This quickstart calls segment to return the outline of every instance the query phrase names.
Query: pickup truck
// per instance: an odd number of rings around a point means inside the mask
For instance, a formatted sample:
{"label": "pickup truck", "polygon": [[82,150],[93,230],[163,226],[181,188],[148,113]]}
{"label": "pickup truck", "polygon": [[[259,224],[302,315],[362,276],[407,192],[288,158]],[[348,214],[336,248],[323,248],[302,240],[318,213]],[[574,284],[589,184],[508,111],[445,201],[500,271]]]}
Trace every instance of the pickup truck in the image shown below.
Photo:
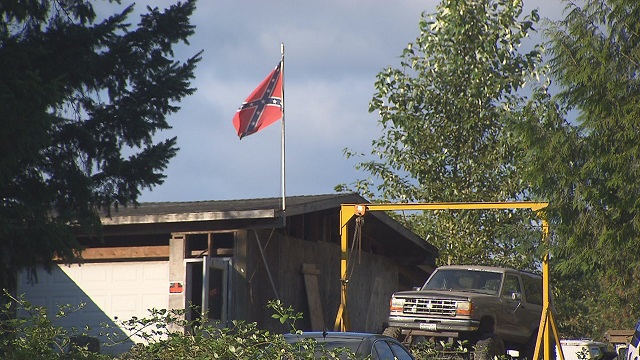
{"label": "pickup truck", "polygon": [[450,265],[437,268],[427,280],[423,286],[414,290],[394,293],[390,301],[390,313],[384,334],[403,340],[409,344],[426,338],[451,342],[466,340],[466,344],[475,347],[474,357],[476,360],[492,359],[496,355],[505,355],[509,349],[518,351],[521,357],[532,358],[542,311],[542,279],[540,275],[508,268],[468,265]]}

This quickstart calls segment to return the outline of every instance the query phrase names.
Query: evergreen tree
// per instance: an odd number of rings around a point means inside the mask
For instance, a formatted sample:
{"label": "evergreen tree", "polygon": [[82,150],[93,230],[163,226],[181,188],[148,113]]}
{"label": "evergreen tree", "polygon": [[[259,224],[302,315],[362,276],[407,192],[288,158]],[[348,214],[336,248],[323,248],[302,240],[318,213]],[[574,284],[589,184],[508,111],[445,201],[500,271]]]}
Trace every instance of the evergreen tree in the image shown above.
{"label": "evergreen tree", "polygon": [[163,183],[163,171],[178,149],[175,138],[158,140],[155,136],[158,131],[170,128],[165,116],[178,110],[176,103],[194,91],[190,84],[196,64],[200,59],[199,53],[182,63],[173,59],[173,46],[186,41],[195,30],[188,20],[195,8],[195,0],[178,3],[163,11],[150,7],[134,28],[126,22],[134,7],[128,6],[121,12],[100,20],[91,1],[75,0],[7,0],[0,4],[0,108],[2,128],[0,132],[0,287],[15,287],[16,272],[25,268],[32,276],[38,263],[50,268],[55,258],[68,263],[78,260],[81,248],[74,235],[79,232],[90,234],[99,233],[99,212],[136,203],[141,189]]}
{"label": "evergreen tree", "polygon": [[[538,122],[528,125],[523,133],[532,167],[526,178],[531,180],[536,193],[550,201],[549,213],[556,242],[552,264],[559,289],[556,294],[556,304],[562,319],[560,326],[565,335],[599,337],[609,328],[629,328],[640,315],[640,284],[637,280],[640,269],[640,148],[640,83],[638,77],[640,69],[640,3],[632,0],[589,0],[582,3],[567,2],[566,19],[554,23],[548,32],[551,48],[550,67],[561,92],[554,98],[543,91],[536,93],[539,104]],[[577,114],[575,120],[567,121],[567,114]]]}

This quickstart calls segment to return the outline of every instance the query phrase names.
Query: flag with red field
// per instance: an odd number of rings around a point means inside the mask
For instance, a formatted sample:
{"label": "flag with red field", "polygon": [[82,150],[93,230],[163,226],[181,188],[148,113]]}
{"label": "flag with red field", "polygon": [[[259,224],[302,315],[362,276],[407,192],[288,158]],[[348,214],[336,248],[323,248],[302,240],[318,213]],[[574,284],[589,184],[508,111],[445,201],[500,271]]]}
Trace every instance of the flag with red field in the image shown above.
{"label": "flag with red field", "polygon": [[243,103],[237,111],[233,119],[233,124],[240,139],[261,130],[282,118],[283,114],[282,83],[282,74],[281,69],[282,61],[276,67],[260,84]]}

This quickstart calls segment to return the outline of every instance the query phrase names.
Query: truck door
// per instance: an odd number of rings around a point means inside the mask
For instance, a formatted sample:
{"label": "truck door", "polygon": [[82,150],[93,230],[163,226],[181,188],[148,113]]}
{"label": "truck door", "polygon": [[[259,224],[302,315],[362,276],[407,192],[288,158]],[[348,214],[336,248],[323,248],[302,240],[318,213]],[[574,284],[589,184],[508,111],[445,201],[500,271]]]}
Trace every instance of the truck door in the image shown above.
{"label": "truck door", "polygon": [[529,337],[532,330],[530,327],[531,321],[539,321],[540,317],[540,310],[532,308],[529,304],[524,301],[522,282],[520,276],[513,274],[506,274],[501,294],[501,300],[503,305],[502,318],[505,332],[504,339],[516,340],[519,342],[526,342]]}

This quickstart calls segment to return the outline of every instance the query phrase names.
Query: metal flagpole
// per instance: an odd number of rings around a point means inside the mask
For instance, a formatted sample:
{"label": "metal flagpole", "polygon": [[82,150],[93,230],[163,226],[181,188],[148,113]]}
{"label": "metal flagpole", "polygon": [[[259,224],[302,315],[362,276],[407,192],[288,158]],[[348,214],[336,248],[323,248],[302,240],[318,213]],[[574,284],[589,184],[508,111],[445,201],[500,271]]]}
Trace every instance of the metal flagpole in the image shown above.
{"label": "metal flagpole", "polygon": [[282,196],[282,203],[283,219],[285,218],[284,213],[286,209],[286,203],[285,205],[286,197],[285,157],[285,106],[284,77],[284,43],[281,43],[281,75],[282,79],[281,84],[282,90],[282,115],[281,148],[281,174]]}

